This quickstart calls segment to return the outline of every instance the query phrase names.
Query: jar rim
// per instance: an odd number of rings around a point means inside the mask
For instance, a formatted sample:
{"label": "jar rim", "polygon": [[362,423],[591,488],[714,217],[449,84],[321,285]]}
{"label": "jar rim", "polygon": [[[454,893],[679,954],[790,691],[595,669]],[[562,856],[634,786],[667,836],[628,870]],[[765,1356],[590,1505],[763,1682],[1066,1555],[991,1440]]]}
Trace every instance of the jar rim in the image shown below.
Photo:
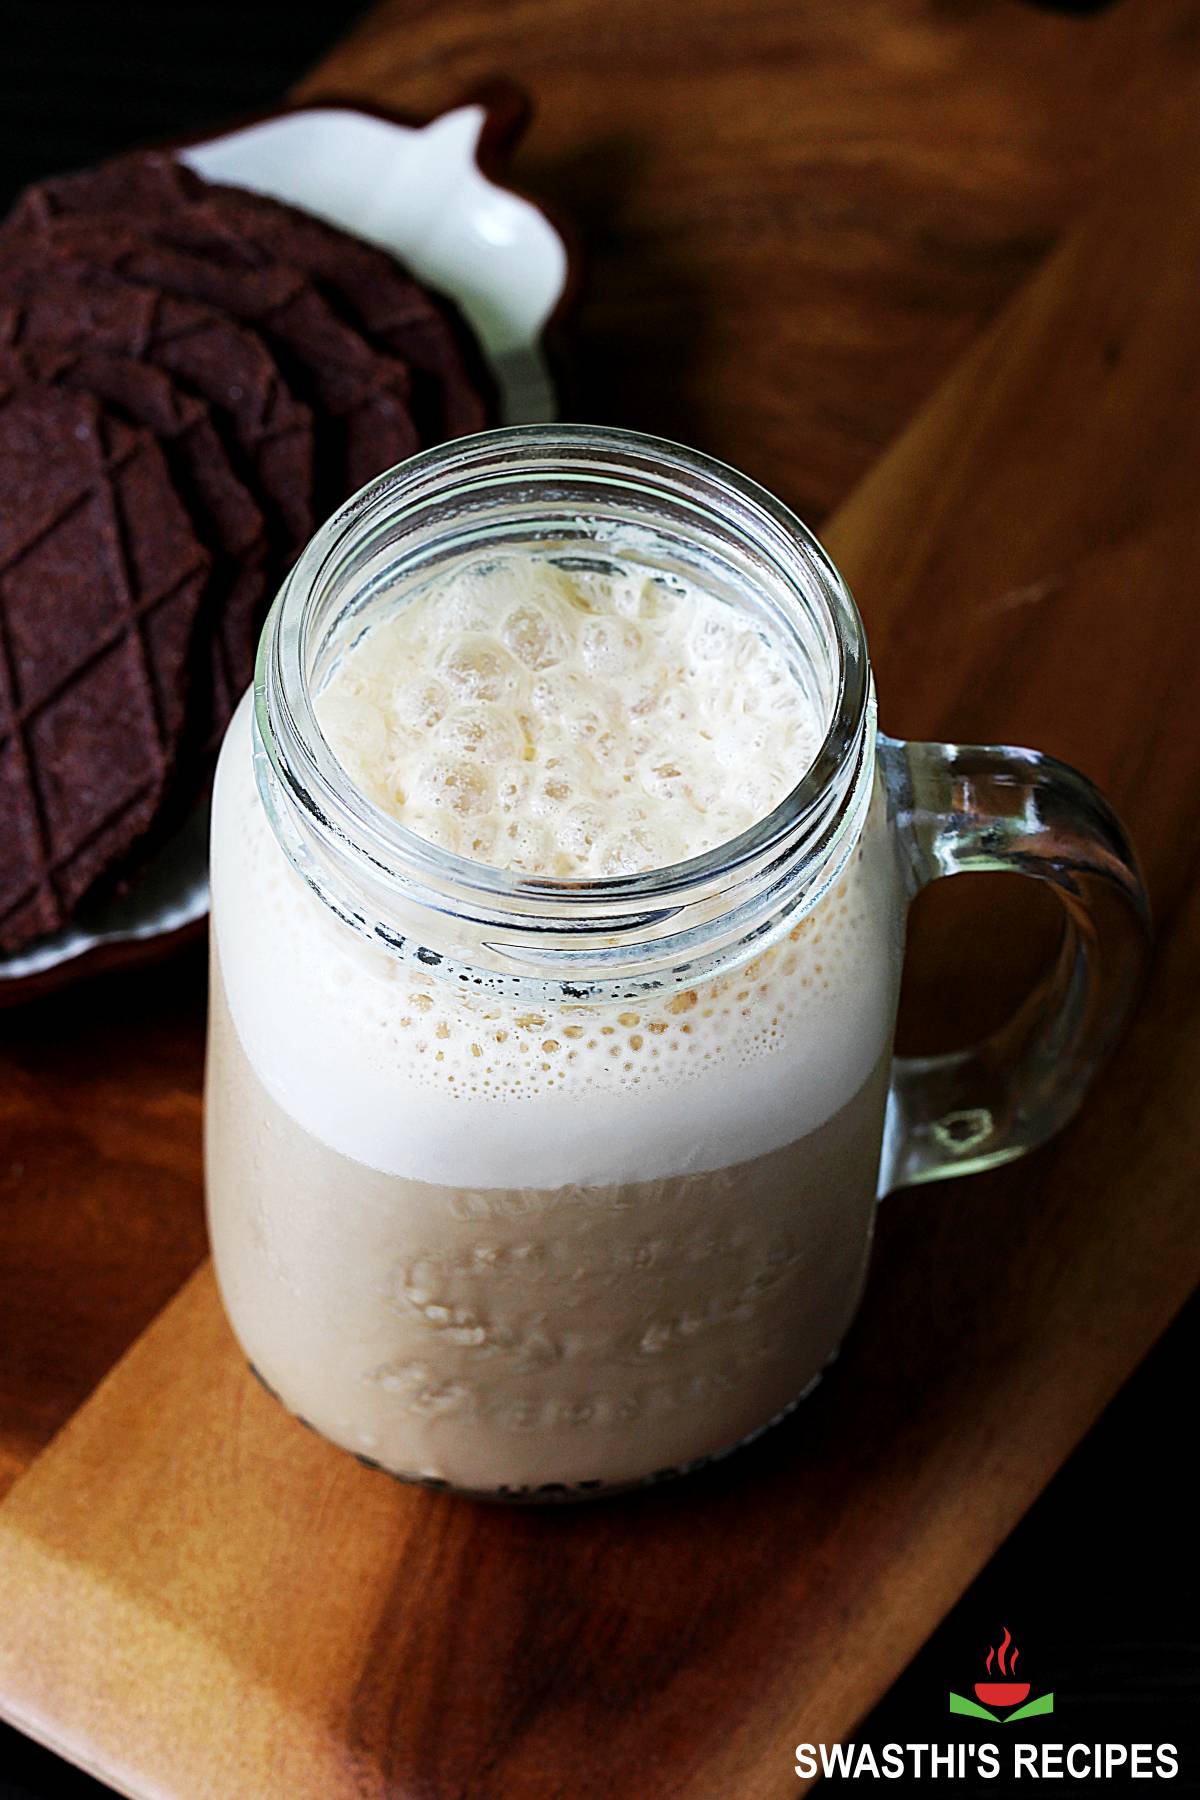
{"label": "jar rim", "polygon": [[[869,665],[862,621],[845,580],[809,527],[769,491],[716,458],[661,437],[596,425],[519,425],[459,438],[423,451],[368,483],[325,521],[288,574],[263,631],[255,673],[255,717],[264,743],[292,791],[302,787],[320,814],[355,826],[371,854],[500,898],[552,896],[562,907],[616,900],[666,898],[713,877],[729,874],[778,848],[814,810],[861,740],[869,703]],[[738,502],[746,517],[772,528],[775,544],[801,552],[807,572],[818,571],[835,657],[835,692],[825,735],[814,759],[775,807],[733,838],[672,864],[617,877],[541,877],[493,867],[432,843],[375,805],[350,783],[319,728],[304,662],[304,626],[329,564],[351,537],[365,535],[383,512],[394,516],[407,500],[421,500],[442,476],[468,482],[498,463],[506,474],[562,456],[613,459],[613,468],[649,465],[704,481]]]}
{"label": "jar rim", "polygon": [[[286,578],[263,630],[256,666],[253,733],[275,782],[344,859],[358,859],[375,880],[420,897],[444,914],[466,908],[473,917],[552,934],[554,930],[631,932],[726,893],[744,894],[765,877],[827,855],[860,783],[864,746],[873,722],[873,699],[864,630],[849,588],[815,535],[768,490],[717,459],[664,438],[598,425],[540,424],[502,428],[445,443],[417,455],[366,485],[320,527]],[[319,729],[307,667],[308,632],[326,583],[384,519],[392,523],[437,496],[513,479],[562,476],[587,469],[600,481],[643,480],[654,493],[665,480],[728,528],[721,502],[736,516],[736,531],[764,557],[799,605],[818,600],[833,655],[833,692],[824,739],[811,764],[774,808],[732,839],[676,863],[634,874],[604,877],[533,876],[484,864],[434,844],[383,811],[353,785]]]}

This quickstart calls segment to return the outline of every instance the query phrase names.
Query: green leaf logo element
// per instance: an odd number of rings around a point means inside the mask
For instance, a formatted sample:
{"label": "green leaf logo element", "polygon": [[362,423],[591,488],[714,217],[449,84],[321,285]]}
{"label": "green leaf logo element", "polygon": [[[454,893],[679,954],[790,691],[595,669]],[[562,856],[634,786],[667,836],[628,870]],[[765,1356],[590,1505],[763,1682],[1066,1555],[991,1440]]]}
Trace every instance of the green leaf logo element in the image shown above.
{"label": "green leaf logo element", "polygon": [[984,1719],[994,1723],[1000,1722],[999,1716],[971,1699],[952,1692],[949,1696],[949,1712],[954,1714]]}
{"label": "green leaf logo element", "polygon": [[1035,1717],[1054,1713],[1054,1696],[1052,1692],[1032,1699],[1007,1716],[1004,1721],[1008,1724]]}

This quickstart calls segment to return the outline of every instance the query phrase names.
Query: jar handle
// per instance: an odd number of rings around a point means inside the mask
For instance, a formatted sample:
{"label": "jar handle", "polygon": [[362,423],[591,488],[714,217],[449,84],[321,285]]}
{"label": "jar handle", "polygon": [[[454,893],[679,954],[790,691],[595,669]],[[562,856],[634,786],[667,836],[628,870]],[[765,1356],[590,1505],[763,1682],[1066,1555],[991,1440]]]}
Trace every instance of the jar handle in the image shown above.
{"label": "jar handle", "polygon": [[1134,852],[1114,811],[1093,784],[1067,764],[1025,748],[901,742],[880,736],[880,754],[911,897],[935,879],[976,871],[1017,871],[1050,884],[1062,902],[1065,930],[1053,970],[999,1032],[964,1051],[894,1060],[879,1191],[990,1168],[1022,1155],[1045,1141],[1070,1119],[1129,1018],[1144,981],[1150,945],[1149,904]]}

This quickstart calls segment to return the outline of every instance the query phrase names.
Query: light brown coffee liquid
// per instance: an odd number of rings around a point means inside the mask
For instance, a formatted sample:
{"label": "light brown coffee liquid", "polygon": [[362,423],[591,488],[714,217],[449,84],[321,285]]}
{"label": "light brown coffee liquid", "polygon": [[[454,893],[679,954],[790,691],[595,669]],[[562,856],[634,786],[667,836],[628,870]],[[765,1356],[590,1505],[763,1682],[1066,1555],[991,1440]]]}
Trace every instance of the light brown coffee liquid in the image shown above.
{"label": "light brown coffee liquid", "polygon": [[207,1099],[209,1226],[221,1289],[233,1326],[255,1368],[289,1407],[331,1439],[393,1472],[484,1492],[632,1482],[733,1446],[789,1405],[820,1374],[846,1330],[860,1294],[870,1237],[889,1057],[883,1055],[865,1083],[836,1113],[795,1142],[734,1166],[605,1186],[455,1188],[385,1173],[334,1150],[313,1136],[268,1093],[237,1038],[214,949]]}

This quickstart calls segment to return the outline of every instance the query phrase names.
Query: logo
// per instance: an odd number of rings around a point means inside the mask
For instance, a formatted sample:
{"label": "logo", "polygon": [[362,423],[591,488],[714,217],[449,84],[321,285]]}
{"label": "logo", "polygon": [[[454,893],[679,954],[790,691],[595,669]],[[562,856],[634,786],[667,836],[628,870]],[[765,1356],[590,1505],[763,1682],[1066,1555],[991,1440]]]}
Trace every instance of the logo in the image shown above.
{"label": "logo", "polygon": [[949,1713],[1008,1724],[1054,1713],[1054,1696],[1051,1692],[1030,1699],[1030,1683],[1015,1678],[1020,1651],[1013,1645],[1010,1633],[1006,1627],[999,1648],[989,1648],[985,1666],[988,1679],[974,1684],[975,1700],[953,1692],[949,1696]]}
{"label": "logo", "polygon": [[[1000,1782],[996,1792],[1012,1791],[1008,1785],[1024,1778],[1108,1782],[1119,1776],[1172,1780],[1181,1772],[1178,1746],[1168,1743],[1095,1741],[1051,1742],[1038,1732],[1033,1739],[1005,1731],[960,1733],[953,1743],[918,1741],[797,1743],[794,1753],[794,1775],[800,1780],[948,1780],[962,1784],[967,1781]],[[1022,1678],[1020,1653],[1006,1627],[999,1645],[988,1651],[982,1678],[973,1684],[974,1699],[954,1692],[949,1694],[949,1713],[1003,1727],[1055,1713],[1054,1693],[1031,1696],[1030,1682]]]}

